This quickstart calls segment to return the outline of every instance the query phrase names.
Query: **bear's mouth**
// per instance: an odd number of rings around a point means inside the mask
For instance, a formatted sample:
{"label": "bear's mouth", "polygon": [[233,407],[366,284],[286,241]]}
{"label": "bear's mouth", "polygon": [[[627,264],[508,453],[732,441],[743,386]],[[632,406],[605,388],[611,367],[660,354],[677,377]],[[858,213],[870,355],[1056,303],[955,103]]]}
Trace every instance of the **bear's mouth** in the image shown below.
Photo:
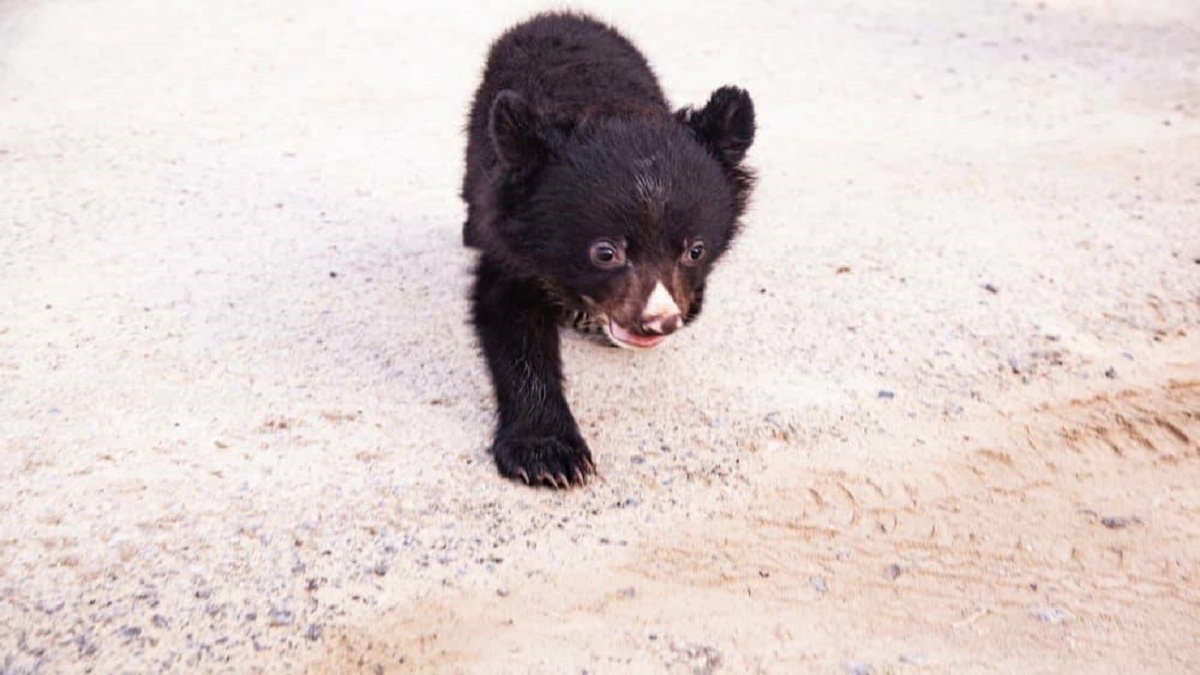
{"label": "bear's mouth", "polygon": [[607,325],[607,335],[617,346],[638,349],[648,349],[656,346],[666,339],[667,335],[642,335],[631,332],[621,326],[610,318]]}

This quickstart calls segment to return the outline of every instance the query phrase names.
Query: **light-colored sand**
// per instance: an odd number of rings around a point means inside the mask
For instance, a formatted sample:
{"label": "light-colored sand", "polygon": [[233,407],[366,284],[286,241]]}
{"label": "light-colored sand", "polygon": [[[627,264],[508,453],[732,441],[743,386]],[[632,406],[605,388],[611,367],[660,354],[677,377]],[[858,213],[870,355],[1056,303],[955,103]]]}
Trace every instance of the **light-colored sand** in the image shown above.
{"label": "light-colored sand", "polygon": [[704,319],[657,351],[636,355],[570,339],[564,349],[574,405],[604,480],[570,493],[531,490],[498,479],[485,452],[492,415],[489,387],[464,317],[470,255],[459,246],[461,123],[490,38],[536,6],[413,8],[408,3],[124,2],[0,3],[0,672],[458,672],[1179,673],[1200,671],[1200,8],[1193,2],[1020,2],[604,3],[601,11],[642,44],[676,103],[701,102],[716,85],[738,82],[754,94],[762,127],[751,157],[763,176],[745,236],[713,281]]}

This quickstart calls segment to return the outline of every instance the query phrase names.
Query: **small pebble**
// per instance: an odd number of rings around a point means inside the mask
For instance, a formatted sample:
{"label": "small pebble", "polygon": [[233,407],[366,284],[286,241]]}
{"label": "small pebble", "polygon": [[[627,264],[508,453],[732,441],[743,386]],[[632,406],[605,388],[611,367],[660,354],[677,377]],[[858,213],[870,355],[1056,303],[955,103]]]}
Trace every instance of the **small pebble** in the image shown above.
{"label": "small pebble", "polygon": [[823,595],[828,592],[828,587],[826,581],[820,576],[813,575],[809,579],[810,585],[819,593]]}
{"label": "small pebble", "polygon": [[290,625],[294,620],[294,613],[290,610],[277,608],[271,610],[268,615],[268,624],[275,627]]}
{"label": "small pebble", "polygon": [[509,590],[505,588],[500,588],[496,590],[497,596],[502,597],[509,597]]}
{"label": "small pebble", "polygon": [[632,587],[626,587],[618,590],[618,595],[623,598],[628,599],[635,597],[637,591]]}
{"label": "small pebble", "polygon": [[310,624],[304,635],[305,638],[311,641],[316,641],[323,635],[323,628],[317,624]]}
{"label": "small pebble", "polygon": [[900,576],[903,572],[903,568],[897,564],[890,564],[885,571],[885,577],[889,580],[894,580]]}
{"label": "small pebble", "polygon": [[877,394],[878,398],[887,400],[894,399],[895,393],[889,390],[879,390]]}
{"label": "small pebble", "polygon": [[1114,367],[1110,367],[1104,372],[1104,376],[1109,379],[1116,379],[1118,376],[1116,371]]}
{"label": "small pebble", "polygon": [[389,568],[386,562],[381,561],[372,568],[372,572],[377,576],[385,576],[388,572]]}
{"label": "small pebble", "polygon": [[982,285],[982,288],[986,291],[992,294],[998,294],[999,290],[997,286],[989,282]]}
{"label": "small pebble", "polygon": [[846,670],[849,675],[872,675],[872,668],[867,664],[859,662],[848,662],[846,665]]}
{"label": "small pebble", "polygon": [[1139,518],[1135,517],[1130,518],[1118,516],[1101,517],[1100,521],[1106,528],[1113,529],[1122,529],[1127,527],[1132,524],[1141,522]]}

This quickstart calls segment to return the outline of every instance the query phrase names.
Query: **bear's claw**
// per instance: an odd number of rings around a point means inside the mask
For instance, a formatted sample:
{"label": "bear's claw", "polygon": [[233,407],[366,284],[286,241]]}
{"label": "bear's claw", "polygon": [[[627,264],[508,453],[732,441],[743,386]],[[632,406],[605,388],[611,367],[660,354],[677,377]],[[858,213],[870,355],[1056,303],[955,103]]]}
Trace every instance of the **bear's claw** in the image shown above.
{"label": "bear's claw", "polygon": [[528,485],[543,485],[558,489],[566,489],[587,484],[587,476],[596,472],[587,445],[581,440],[549,436],[520,436],[496,441],[491,450],[501,474],[510,478],[519,478]]}

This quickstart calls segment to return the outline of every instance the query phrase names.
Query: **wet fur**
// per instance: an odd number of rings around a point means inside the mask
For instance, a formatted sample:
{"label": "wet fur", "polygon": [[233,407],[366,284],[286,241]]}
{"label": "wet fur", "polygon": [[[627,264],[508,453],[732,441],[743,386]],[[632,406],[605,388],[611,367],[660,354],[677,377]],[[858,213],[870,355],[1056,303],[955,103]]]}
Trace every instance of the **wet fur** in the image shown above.
{"label": "wet fur", "polygon": [[[591,453],[564,398],[558,328],[563,317],[602,316],[636,332],[645,300],[656,283],[664,283],[687,323],[699,316],[707,274],[737,234],[752,184],[752,173],[741,164],[755,131],[753,105],[747,93],[732,86],[718,89],[703,108],[672,112],[647,61],[628,40],[611,28],[582,14],[542,14],[509,30],[494,43],[471,109],[462,197],[467,205],[463,244],[480,250],[472,296],[472,318],[492,379],[500,413],[491,450],[501,475],[563,488],[584,481],[594,470]],[[620,238],[630,264],[618,270],[599,269],[588,256],[597,238]],[[706,250],[702,263],[682,263],[688,246],[701,239]]]}

